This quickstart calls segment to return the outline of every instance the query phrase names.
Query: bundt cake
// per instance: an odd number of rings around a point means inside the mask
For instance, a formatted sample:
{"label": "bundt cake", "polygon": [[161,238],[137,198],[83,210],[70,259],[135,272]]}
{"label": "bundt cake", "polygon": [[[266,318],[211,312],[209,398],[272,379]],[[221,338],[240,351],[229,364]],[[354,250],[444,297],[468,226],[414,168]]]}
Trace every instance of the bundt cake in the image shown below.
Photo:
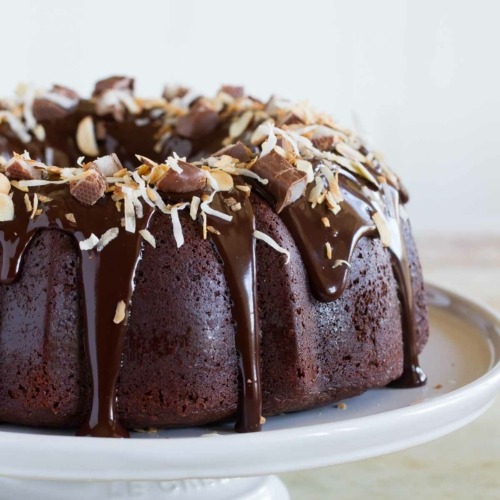
{"label": "bundt cake", "polygon": [[168,86],[160,99],[136,98],[133,79],[113,76],[97,83],[91,100],[84,100],[67,87],[55,86],[47,92],[21,85],[14,98],[0,100],[0,422],[37,426],[78,428],[77,436],[127,437],[127,429],[188,427],[235,419],[237,432],[259,431],[268,415],[320,407],[381,386],[410,387],[426,383],[417,360],[429,333],[422,274],[406,211],[407,194],[399,178],[389,169],[380,153],[369,150],[363,138],[305,104],[294,104],[273,96],[267,103],[246,95],[242,87],[223,86],[214,98],[202,97],[185,88]]}

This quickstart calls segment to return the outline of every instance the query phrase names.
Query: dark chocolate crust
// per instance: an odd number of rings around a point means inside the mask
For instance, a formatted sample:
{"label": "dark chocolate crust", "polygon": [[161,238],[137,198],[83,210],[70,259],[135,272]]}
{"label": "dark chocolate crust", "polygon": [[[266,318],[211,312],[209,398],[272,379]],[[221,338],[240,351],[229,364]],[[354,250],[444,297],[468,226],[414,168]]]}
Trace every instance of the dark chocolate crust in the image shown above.
{"label": "dark chocolate crust", "polygon": [[[264,415],[307,409],[335,402],[387,384],[401,375],[403,367],[401,315],[389,252],[377,238],[363,238],[357,246],[345,291],[339,299],[330,303],[317,302],[312,296],[304,266],[292,237],[279,217],[261,198],[251,196],[257,227],[291,251],[291,264],[284,266],[285,258],[263,243],[257,242],[257,279],[261,329],[261,348]],[[121,422],[128,428],[195,426],[219,421],[236,416],[238,393],[235,328],[231,313],[231,302],[221,260],[213,243],[198,237],[199,225],[186,214],[180,213],[186,244],[176,249],[170,218],[154,214],[150,228],[157,237],[157,250],[146,246],[137,272],[131,317],[125,344],[123,365],[118,386],[118,409]],[[83,315],[78,281],[77,248],[70,236],[49,229],[36,236],[27,252],[18,282],[0,287],[1,329],[0,362],[0,422],[55,427],[75,427],[82,423],[90,405],[90,377],[83,346]],[[422,274],[409,223],[403,225],[413,285],[419,350],[424,346],[429,333]]]}

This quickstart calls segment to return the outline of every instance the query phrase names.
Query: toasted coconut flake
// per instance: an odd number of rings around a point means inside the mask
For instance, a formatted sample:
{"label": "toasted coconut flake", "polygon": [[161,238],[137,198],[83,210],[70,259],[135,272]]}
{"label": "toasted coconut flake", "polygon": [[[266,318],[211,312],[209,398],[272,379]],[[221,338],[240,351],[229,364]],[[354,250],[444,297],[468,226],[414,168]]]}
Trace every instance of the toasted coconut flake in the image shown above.
{"label": "toasted coconut flake", "polygon": [[190,215],[193,220],[196,220],[199,206],[201,201],[199,197],[197,196],[193,196],[191,201],[190,208]]}
{"label": "toasted coconut flake", "polygon": [[65,213],[65,218],[70,222],[76,224],[76,219],[73,213],[67,213],[66,215]]}
{"label": "toasted coconut flake", "polygon": [[154,237],[150,232],[149,230],[145,229],[141,230],[140,229],[139,233],[143,238],[146,241],[154,248],[156,248],[156,242]]}
{"label": "toasted coconut flake", "polygon": [[87,116],[81,120],[78,126],[76,134],[76,139],[77,145],[80,151],[86,155],[89,156],[95,157],[99,155],[99,150],[96,139],[95,135],[94,126],[93,120],[91,116]]}
{"label": "toasted coconut flake", "polygon": [[9,125],[11,129],[24,144],[31,142],[31,137],[23,123],[13,113],[9,111],[0,111],[0,123],[6,121]]}
{"label": "toasted coconut flake", "polygon": [[277,143],[277,139],[274,133],[274,126],[272,123],[268,123],[268,137],[266,141],[262,144],[262,150],[260,156],[260,158],[262,158],[268,154],[272,151],[273,151]]}
{"label": "toasted coconut flake", "polygon": [[226,214],[213,209],[209,206],[209,203],[211,203],[216,193],[215,191],[214,191],[207,200],[202,202],[201,204],[201,208],[205,213],[222,219],[229,222],[232,221],[233,217]]}
{"label": "toasted coconut flake", "polygon": [[91,250],[97,246],[99,242],[99,238],[94,234],[92,233],[90,237],[85,240],[81,241],[79,245],[80,249],[84,251],[88,251]]}
{"label": "toasted coconut flake", "polygon": [[318,199],[323,191],[324,191],[324,186],[323,181],[320,176],[316,176],[315,179],[316,185],[311,189],[308,200],[314,206],[318,203]]}
{"label": "toasted coconut flake", "polygon": [[122,187],[122,191],[123,191],[125,195],[124,202],[125,228],[127,232],[135,233],[136,229],[135,209],[133,201],[133,195],[131,189],[129,188]]}
{"label": "toasted coconut flake", "polygon": [[165,163],[176,172],[180,174],[181,172],[182,174],[183,170],[178,164],[178,160],[186,162],[186,158],[185,157],[181,158],[178,156],[176,152],[175,153],[174,151],[173,156],[168,157],[168,158]]}
{"label": "toasted coconut flake", "polygon": [[253,233],[254,237],[263,241],[269,245],[274,249],[279,252],[285,254],[287,258],[285,264],[288,264],[290,260],[290,252],[284,248],[279,245],[276,241],[269,236],[262,232],[257,230],[256,229]]}
{"label": "toasted coconut flake", "polygon": [[407,222],[409,220],[409,216],[404,206],[405,205],[400,205],[399,208],[400,217],[402,220]]}
{"label": "toasted coconut flake", "polygon": [[334,266],[333,264],[332,268],[335,268],[343,265],[349,268],[351,267],[351,264],[347,261],[342,259],[338,259],[334,261]]}
{"label": "toasted coconut flake", "polygon": [[332,248],[330,243],[328,241],[325,245],[326,253],[327,258],[330,259],[332,258]]}
{"label": "toasted coconut flake", "polygon": [[108,230],[102,235],[97,246],[97,251],[100,252],[113,240],[117,238],[119,233],[119,228],[114,227]]}
{"label": "toasted coconut flake", "polygon": [[20,186],[19,181],[15,180],[12,180],[11,183],[12,187],[13,186],[17,189],[23,192],[28,193],[29,191],[28,187],[24,186]]}
{"label": "toasted coconut flake", "polygon": [[45,141],[46,137],[46,134],[45,129],[42,124],[37,124],[33,130],[33,134],[35,135],[36,139],[40,141],[41,142]]}
{"label": "toasted coconut flake", "polygon": [[144,181],[140,176],[137,171],[134,171],[132,175],[134,179],[139,185],[140,192],[142,197],[147,204],[152,207],[155,207],[155,205],[148,195],[146,188],[146,185]]}
{"label": "toasted coconut flake", "polygon": [[253,117],[253,112],[250,110],[246,110],[236,121],[232,122],[229,128],[229,137],[234,138],[239,137],[248,127]]}
{"label": "toasted coconut flake", "polygon": [[173,207],[172,206],[171,213],[174,235],[177,244],[177,248],[180,248],[184,243],[184,239],[181,225],[178,213],[178,210],[185,208],[189,203],[184,203]]}
{"label": "toasted coconut flake", "polygon": [[36,192],[34,195],[33,204],[33,208],[32,213],[30,218],[33,219],[35,218],[35,215],[38,209],[38,196]]}
{"label": "toasted coconut flake", "polygon": [[24,201],[26,206],[26,210],[27,212],[31,212],[33,211],[33,207],[28,194],[25,194],[24,199]]}
{"label": "toasted coconut flake", "polygon": [[138,160],[142,163],[152,168],[153,168],[159,165],[157,163],[150,159],[144,156],[140,155],[135,155]]}
{"label": "toasted coconut flake", "polygon": [[309,161],[303,160],[297,160],[296,163],[296,168],[300,171],[304,171],[307,175],[307,182],[310,183],[314,181],[314,174],[312,165]]}
{"label": "toasted coconut flake", "polygon": [[126,316],[126,305],[125,303],[122,299],[117,305],[115,315],[113,321],[115,324],[119,324],[123,322]]}
{"label": "toasted coconut flake", "polygon": [[329,228],[330,226],[330,222],[328,218],[326,217],[324,217],[321,219],[323,224],[324,224],[324,226]]}
{"label": "toasted coconut flake", "polygon": [[384,217],[380,212],[376,212],[371,216],[376,226],[380,236],[381,241],[384,247],[389,247],[391,244],[391,239],[392,239],[390,230]]}
{"label": "toasted coconut flake", "polygon": [[14,218],[14,205],[12,200],[10,196],[4,193],[0,193],[0,222],[12,221]]}
{"label": "toasted coconut flake", "polygon": [[365,156],[345,142],[339,142],[335,147],[338,153],[345,157],[358,162],[366,162],[367,160]]}
{"label": "toasted coconut flake", "polygon": [[201,214],[203,226],[203,239],[206,240],[207,238],[207,218],[205,212],[201,211]]}
{"label": "toasted coconut flake", "polygon": [[270,181],[261,177],[254,172],[248,169],[242,168],[235,168],[234,174],[239,175],[239,176],[252,178],[258,181],[264,185],[267,185]]}
{"label": "toasted coconut flake", "polygon": [[219,231],[212,226],[207,226],[206,229],[208,232],[218,235],[222,234],[219,232],[221,231]]}
{"label": "toasted coconut flake", "polygon": [[83,167],[83,161],[85,158],[85,156],[80,156],[77,160],[77,164],[81,167]]}

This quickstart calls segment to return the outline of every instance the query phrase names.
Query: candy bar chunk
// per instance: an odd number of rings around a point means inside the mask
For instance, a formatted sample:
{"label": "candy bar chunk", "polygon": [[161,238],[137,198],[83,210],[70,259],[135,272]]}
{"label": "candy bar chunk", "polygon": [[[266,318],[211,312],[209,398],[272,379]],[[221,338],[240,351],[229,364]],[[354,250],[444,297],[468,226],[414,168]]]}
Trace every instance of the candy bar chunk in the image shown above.
{"label": "candy bar chunk", "polygon": [[205,136],[211,133],[216,128],[218,121],[218,114],[216,111],[209,109],[195,109],[183,116],[178,120],[176,130],[177,134],[188,139],[197,139]]}
{"label": "candy bar chunk", "polygon": [[92,164],[86,168],[90,173],[84,178],[74,182],[70,183],[70,193],[78,200],[82,203],[88,205],[94,205],[104,194],[107,185],[105,177],[97,167]]}
{"label": "candy bar chunk", "polygon": [[112,153],[111,155],[104,156],[93,161],[93,165],[106,177],[112,177],[116,173],[124,168],[116,154]]}
{"label": "candy bar chunk", "polygon": [[225,147],[218,151],[211,156],[215,157],[219,157],[225,155],[229,156],[233,158],[236,158],[239,162],[244,163],[250,162],[251,159],[250,154],[250,150],[241,142],[237,142],[236,144],[232,144]]}
{"label": "candy bar chunk", "polygon": [[105,92],[109,90],[121,90],[133,92],[134,88],[134,79],[128,77],[120,76],[115,76],[102,80],[101,80],[96,83],[92,97],[97,97],[101,95]]}
{"label": "candy bar chunk", "polygon": [[307,174],[299,170],[292,165],[282,156],[274,150],[261,158],[253,165],[252,170],[261,177],[266,178],[269,182],[265,187],[274,198],[276,211],[279,213],[287,206],[299,199],[304,194],[307,183]]}
{"label": "candy bar chunk", "polygon": [[158,189],[159,190],[166,193],[187,193],[203,189],[206,184],[206,179],[201,169],[189,163],[179,160],[177,162],[178,166],[183,170],[180,174],[171,168],[166,172],[165,176],[161,178],[157,185]]}
{"label": "candy bar chunk", "polygon": [[292,112],[289,112],[283,119],[279,124],[280,126],[287,125],[304,124],[304,122],[299,116]]}
{"label": "candy bar chunk", "polygon": [[322,151],[329,151],[332,149],[334,142],[334,137],[331,135],[325,135],[317,137],[313,137],[311,141],[314,147]]}
{"label": "candy bar chunk", "polygon": [[225,85],[221,87],[220,92],[223,92],[233,97],[234,98],[240,98],[244,97],[244,87],[240,86],[237,86]]}
{"label": "candy bar chunk", "polygon": [[163,98],[167,100],[167,101],[171,101],[174,99],[179,98],[183,98],[189,91],[189,89],[181,86],[175,85],[166,85],[163,92]]}
{"label": "candy bar chunk", "polygon": [[80,99],[77,93],[70,89],[59,85],[54,85],[52,89],[40,97],[34,100],[33,105],[33,115],[37,121],[48,121],[57,120],[68,116],[73,109],[78,105]]}
{"label": "candy bar chunk", "polygon": [[17,180],[28,180],[41,179],[42,175],[40,170],[37,169],[31,164],[20,156],[16,155],[6,164],[5,171],[6,174],[9,178]]}

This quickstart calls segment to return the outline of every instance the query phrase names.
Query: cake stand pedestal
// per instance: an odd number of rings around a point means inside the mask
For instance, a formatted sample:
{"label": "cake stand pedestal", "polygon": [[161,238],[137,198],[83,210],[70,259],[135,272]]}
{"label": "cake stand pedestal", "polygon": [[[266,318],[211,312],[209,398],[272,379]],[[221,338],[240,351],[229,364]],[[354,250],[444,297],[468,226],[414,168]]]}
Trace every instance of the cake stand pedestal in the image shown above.
{"label": "cake stand pedestal", "polygon": [[327,466],[369,458],[401,450],[430,441],[466,425],[488,409],[500,389],[500,318],[498,314],[474,301],[429,284],[427,290],[430,304],[431,338],[420,360],[429,380],[425,387],[405,390],[377,389],[347,401],[347,408],[343,410],[334,406],[268,418],[263,432],[254,434],[235,434],[230,426],[164,431],[151,434],[134,434],[131,440],[115,440],[80,438],[59,431],[0,426],[0,500],[102,500],[106,499],[247,500],[285,500],[289,498],[286,489],[277,477],[270,474]]}

